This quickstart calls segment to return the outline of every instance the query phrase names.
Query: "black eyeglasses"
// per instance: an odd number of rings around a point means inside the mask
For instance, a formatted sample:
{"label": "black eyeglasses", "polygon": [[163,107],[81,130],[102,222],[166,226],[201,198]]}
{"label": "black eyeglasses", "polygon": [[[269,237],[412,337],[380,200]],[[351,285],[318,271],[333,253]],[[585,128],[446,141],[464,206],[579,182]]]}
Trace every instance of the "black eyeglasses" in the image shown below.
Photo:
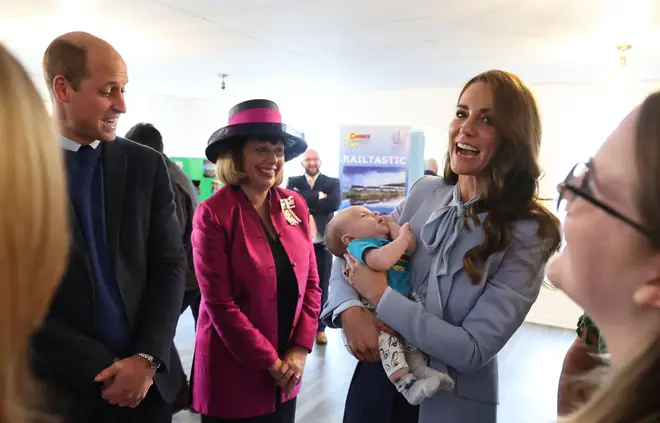
{"label": "black eyeglasses", "polygon": [[559,211],[564,200],[567,202],[571,201],[570,194],[581,197],[609,214],[633,227],[645,236],[652,239],[650,231],[641,224],[625,216],[611,207],[594,197],[590,187],[594,172],[592,161],[590,160],[586,163],[577,163],[571,170],[566,178],[558,187],[559,196],[557,204],[557,211]]}

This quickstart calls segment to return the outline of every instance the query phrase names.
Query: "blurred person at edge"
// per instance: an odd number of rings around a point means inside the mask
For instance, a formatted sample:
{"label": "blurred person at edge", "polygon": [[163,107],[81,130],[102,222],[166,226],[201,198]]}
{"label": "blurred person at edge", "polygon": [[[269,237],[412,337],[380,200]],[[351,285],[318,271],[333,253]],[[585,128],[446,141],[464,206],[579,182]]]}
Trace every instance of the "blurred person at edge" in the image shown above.
{"label": "blurred person at edge", "polygon": [[159,423],[172,421],[171,404],[181,385],[180,361],[173,342],[183,297],[186,265],[168,173],[162,156],[154,150],[116,136],[116,126],[119,118],[126,110],[124,94],[128,79],[126,66],[122,58],[110,44],[88,33],[75,32],[65,34],[53,40],[44,53],[43,70],[60,133],[60,145],[64,153],[69,186],[72,243],[67,271],[44,322],[31,341],[32,369],[56,397],[66,422],[124,423],[141,422]]}
{"label": "blurred person at edge", "polygon": [[[349,346],[359,360],[346,400],[344,423],[415,423],[463,423],[467,422],[494,423],[497,418],[498,390],[497,355],[523,322],[541,289],[546,261],[559,245],[561,239],[558,219],[543,206],[538,196],[538,182],[541,172],[538,160],[541,143],[541,124],[538,108],[532,93],[520,78],[508,72],[492,69],[470,79],[459,94],[453,119],[450,124],[448,152],[442,177],[425,176],[418,180],[392,215],[400,224],[411,223],[418,247],[411,260],[411,283],[414,293],[427,300],[425,306],[410,300],[388,287],[385,273],[374,271],[349,256],[344,260],[334,260],[330,283],[329,299],[322,314],[329,327],[342,326]],[[430,356],[430,366],[438,370],[445,367],[456,384],[452,391],[442,391],[413,408],[390,383],[378,359],[378,338],[383,322]],[[362,307],[358,293],[376,307],[377,317]]]}
{"label": "blurred person at edge", "polygon": [[[182,240],[186,253],[187,263],[186,284],[181,314],[190,306],[195,324],[197,322],[201,297],[193,266],[191,236],[193,215],[198,203],[198,197],[193,183],[181,168],[164,154],[164,148],[162,135],[159,130],[149,123],[137,123],[126,133],[125,138],[149,147],[157,151],[163,155],[172,184],[176,209],[177,219],[182,236]],[[173,406],[173,413],[186,409],[189,404],[189,388],[186,374],[181,366],[182,378],[181,388]]]}
{"label": "blurred person at edge", "polygon": [[229,111],[229,124],[211,135],[206,150],[207,159],[215,163],[217,177],[226,185],[199,205],[194,218],[192,239],[194,264],[202,295],[196,339],[192,381],[192,408],[202,414],[201,423],[258,422],[295,423],[296,402],[307,356],[313,346],[318,324],[321,294],[310,230],[310,215],[304,199],[297,192],[281,188],[284,163],[302,154],[308,146],[301,134],[282,123],[278,106],[273,101],[257,99],[239,103]]}
{"label": "blurred person at edge", "polygon": [[590,161],[576,165],[558,188],[561,202],[568,204],[564,227],[566,246],[546,267],[549,280],[582,307],[598,328],[607,346],[609,369],[599,369],[609,374],[588,393],[586,403],[560,422],[565,423],[648,423],[660,421],[660,313],[660,178],[660,92],[650,95],[622,121]]}
{"label": "blurred person at edge", "polygon": [[31,334],[41,323],[54,292],[65,270],[69,245],[68,220],[68,203],[63,162],[54,126],[36,88],[19,62],[0,44],[0,189],[4,203],[0,213],[0,354],[0,423],[33,423],[54,421],[50,417],[37,411],[42,409],[42,396],[33,383],[28,366],[28,342]]}

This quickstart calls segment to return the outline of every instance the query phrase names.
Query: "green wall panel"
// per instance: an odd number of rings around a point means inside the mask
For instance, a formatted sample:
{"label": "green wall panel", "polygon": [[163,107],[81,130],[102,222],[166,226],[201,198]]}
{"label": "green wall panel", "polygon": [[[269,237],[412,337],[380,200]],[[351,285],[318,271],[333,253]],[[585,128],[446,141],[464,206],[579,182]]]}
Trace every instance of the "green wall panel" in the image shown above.
{"label": "green wall panel", "polygon": [[207,160],[202,158],[176,157],[169,157],[173,162],[180,166],[183,170],[193,182],[193,183],[198,190],[199,200],[203,201],[209,197],[222,186],[221,182],[215,178],[215,166]]}

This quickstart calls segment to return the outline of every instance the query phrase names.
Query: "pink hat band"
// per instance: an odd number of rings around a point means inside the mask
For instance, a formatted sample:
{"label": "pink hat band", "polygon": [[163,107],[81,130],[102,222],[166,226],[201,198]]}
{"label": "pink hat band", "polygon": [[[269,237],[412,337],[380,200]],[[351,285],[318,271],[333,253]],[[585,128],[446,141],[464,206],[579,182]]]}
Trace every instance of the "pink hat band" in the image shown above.
{"label": "pink hat band", "polygon": [[228,125],[232,125],[254,123],[276,123],[281,124],[282,122],[281,114],[278,110],[270,108],[254,108],[252,109],[247,109],[233,114],[229,119]]}

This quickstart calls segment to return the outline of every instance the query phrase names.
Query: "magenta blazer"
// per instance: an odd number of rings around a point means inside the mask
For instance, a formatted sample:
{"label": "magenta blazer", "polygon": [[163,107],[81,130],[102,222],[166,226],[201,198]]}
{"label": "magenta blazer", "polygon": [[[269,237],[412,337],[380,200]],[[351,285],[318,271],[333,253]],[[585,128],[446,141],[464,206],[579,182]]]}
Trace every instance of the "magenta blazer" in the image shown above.
{"label": "magenta blazer", "polygon": [[[209,416],[221,418],[246,418],[272,413],[275,409],[276,386],[268,370],[277,360],[277,286],[275,266],[265,232],[255,209],[241,190],[226,185],[198,206],[194,216],[192,237],[194,264],[202,296],[196,336],[193,372],[192,405],[195,410]],[[312,350],[321,307],[321,295],[314,251],[309,228],[309,213],[305,201],[296,192],[274,187],[270,192],[270,208],[273,224],[297,276],[299,295],[293,327],[289,336],[292,343]],[[297,225],[290,225],[285,219],[279,201],[292,196],[295,202],[294,212],[302,221]],[[295,389],[293,397],[298,394],[300,385]]]}

